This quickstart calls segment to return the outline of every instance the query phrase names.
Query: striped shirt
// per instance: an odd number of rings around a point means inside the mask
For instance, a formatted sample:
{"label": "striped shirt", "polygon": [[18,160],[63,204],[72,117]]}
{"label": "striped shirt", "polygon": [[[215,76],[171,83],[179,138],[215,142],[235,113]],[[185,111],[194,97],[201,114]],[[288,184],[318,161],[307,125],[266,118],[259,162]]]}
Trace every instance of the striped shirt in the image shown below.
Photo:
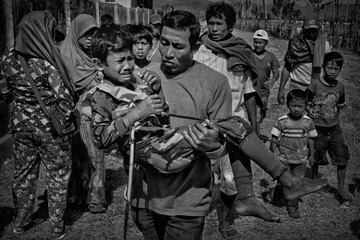
{"label": "striped shirt", "polygon": [[[276,123],[271,132],[272,135],[278,138],[279,144],[276,149],[275,153],[280,157],[280,160],[287,164],[302,164],[307,162],[309,156],[308,139],[316,137],[317,135],[313,121],[305,114],[301,119],[295,120],[291,118],[286,114],[278,119],[277,123]],[[282,146],[287,146],[297,150],[295,151],[284,147]]]}

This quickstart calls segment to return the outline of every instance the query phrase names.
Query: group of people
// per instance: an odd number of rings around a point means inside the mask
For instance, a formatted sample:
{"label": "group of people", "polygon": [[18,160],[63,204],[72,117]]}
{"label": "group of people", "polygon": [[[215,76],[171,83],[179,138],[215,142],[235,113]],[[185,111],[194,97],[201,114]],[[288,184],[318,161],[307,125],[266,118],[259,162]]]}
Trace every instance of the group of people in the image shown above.
{"label": "group of people", "polygon": [[[221,207],[218,211],[219,230],[224,239],[236,237],[237,232],[231,225],[229,218],[232,208],[240,215],[258,217],[271,222],[280,222],[280,217],[268,210],[262,202],[254,196],[251,161],[256,163],[280,184],[291,217],[298,217],[298,198],[322,189],[327,185],[327,180],[318,178],[318,166],[325,163],[327,149],[338,170],[340,195],[349,200],[344,184],[348,154],[339,122],[339,109],[345,105],[344,86],[336,80],[343,63],[343,56],[332,51],[324,56],[323,76],[318,79],[303,80],[304,69],[311,69],[315,26],[304,25],[304,36],[290,41],[279,91],[279,102],[284,103],[284,87],[290,74],[292,80],[307,84],[306,91],[294,87],[287,95],[288,114],[280,118],[272,131],[273,141],[269,150],[258,136],[259,130],[257,105],[261,109],[260,115],[265,116],[270,90],[279,76],[279,63],[274,55],[265,49],[270,38],[264,30],[254,32],[254,49],[244,40],[231,34],[236,22],[236,14],[232,6],[223,2],[209,4],[206,11],[207,33],[200,35],[200,22],[191,12],[180,10],[171,11],[162,18],[157,14],[151,17],[152,28],[140,25],[117,25],[109,23],[99,29],[94,18],[86,14],[76,15],[64,40],[58,47],[53,42],[54,19],[49,11],[35,11],[26,15],[19,24],[15,45],[1,61],[1,78],[5,77],[14,99],[14,109],[12,115],[12,132],[14,136],[14,176],[13,193],[16,212],[13,229],[14,234],[24,233],[31,226],[40,162],[44,164],[46,171],[49,213],[52,239],[62,239],[65,235],[64,214],[68,200],[72,197],[69,188],[78,177],[83,182],[84,171],[91,175],[86,184],[88,192],[86,200],[90,213],[106,212],[104,151],[115,145],[124,158],[124,164],[128,166],[130,151],[129,131],[135,125],[139,125],[136,135],[136,146],[134,172],[131,199],[127,199],[131,207],[133,219],[145,239],[201,239],[207,213],[210,207],[215,174],[220,176]],[[60,104],[65,119],[75,124],[78,130],[63,135],[53,132],[54,120],[44,113],[38,94],[47,109]],[[78,164],[73,142],[82,143],[87,153],[79,158],[88,159],[88,169]],[[308,162],[312,167],[313,179],[306,178],[303,169]]]}

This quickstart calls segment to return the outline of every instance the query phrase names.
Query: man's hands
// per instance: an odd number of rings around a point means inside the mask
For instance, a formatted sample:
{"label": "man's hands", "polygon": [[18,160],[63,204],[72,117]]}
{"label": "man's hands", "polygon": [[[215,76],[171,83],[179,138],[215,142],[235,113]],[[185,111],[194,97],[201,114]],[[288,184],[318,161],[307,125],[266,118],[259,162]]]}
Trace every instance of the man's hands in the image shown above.
{"label": "man's hands", "polygon": [[138,117],[137,121],[138,120],[139,120],[153,114],[160,114],[163,110],[163,100],[156,94],[149,96],[138,104],[137,103],[136,107],[132,110],[137,113]]}
{"label": "man's hands", "polygon": [[193,124],[193,125],[188,126],[188,131],[184,131],[184,135],[187,141],[191,144],[193,148],[202,152],[207,152],[214,151],[220,148],[222,146],[221,145],[219,141],[219,128],[212,122],[208,120],[205,121],[205,122]]}
{"label": "man's hands", "polygon": [[134,76],[136,79],[138,83],[142,83],[147,85],[148,86],[156,93],[157,93],[160,91],[161,85],[161,78],[154,72],[149,70],[143,69],[139,69],[141,70],[135,70],[134,72]]}

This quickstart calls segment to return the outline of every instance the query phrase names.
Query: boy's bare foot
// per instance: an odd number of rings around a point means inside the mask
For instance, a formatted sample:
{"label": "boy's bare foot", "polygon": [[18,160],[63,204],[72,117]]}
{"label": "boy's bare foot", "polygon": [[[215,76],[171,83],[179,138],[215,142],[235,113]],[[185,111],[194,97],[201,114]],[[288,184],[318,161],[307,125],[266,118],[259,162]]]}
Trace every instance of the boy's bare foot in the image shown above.
{"label": "boy's bare foot", "polygon": [[[293,176],[289,173],[285,172],[280,178],[280,180],[283,185],[283,189],[284,197],[288,200],[294,200],[299,198],[303,196],[320,190],[324,188],[328,185],[328,181],[325,179],[311,179],[303,177]],[[283,175],[287,175],[290,174],[290,176],[285,176]]]}
{"label": "boy's bare foot", "polygon": [[280,222],[280,217],[269,211],[261,201],[254,197],[248,197],[250,198],[241,199],[236,201],[235,211],[240,215],[245,216],[252,216],[257,217],[269,222]]}

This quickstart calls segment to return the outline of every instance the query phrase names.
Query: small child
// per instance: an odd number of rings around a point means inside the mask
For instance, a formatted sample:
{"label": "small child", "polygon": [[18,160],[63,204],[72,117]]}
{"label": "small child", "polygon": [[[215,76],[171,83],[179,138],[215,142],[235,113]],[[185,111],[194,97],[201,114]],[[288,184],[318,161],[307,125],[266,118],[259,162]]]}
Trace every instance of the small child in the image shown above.
{"label": "small child", "polygon": [[312,169],[313,178],[318,178],[318,166],[328,164],[326,153],[328,152],[331,158],[332,163],[337,166],[338,194],[340,201],[347,205],[351,202],[352,198],[345,188],[345,184],[346,168],[349,157],[349,153],[340,124],[339,115],[340,109],[346,106],[345,97],[345,93],[344,86],[337,78],[340,72],[344,62],[342,55],[336,52],[329,52],[324,55],[323,68],[324,75],[322,78],[313,80],[306,91],[309,98],[309,103],[308,110],[309,116],[313,119],[317,131],[319,135],[315,140],[315,146],[316,150],[315,157],[315,163]]}
{"label": "small child", "polygon": [[[253,43],[254,47],[253,51],[255,58],[254,58],[258,71],[258,76],[257,80],[259,87],[259,92],[263,104],[263,108],[261,111],[260,122],[265,116],[267,108],[268,100],[270,93],[270,89],[274,86],[275,82],[279,77],[279,71],[280,65],[275,55],[271,52],[265,49],[268,43],[269,39],[268,35],[266,31],[260,29],[255,32],[253,38]],[[272,77],[270,76],[272,72]]]}
{"label": "small child", "polygon": [[152,47],[152,43],[153,39],[151,33],[145,26],[141,25],[130,25],[128,29],[130,34],[132,35],[134,39],[134,43],[132,47],[132,51],[135,57],[135,61],[136,67],[141,68],[143,68],[150,64],[150,60],[147,59],[148,56]]}
{"label": "small child", "polygon": [[[279,118],[271,132],[273,141],[270,147],[271,151],[275,153],[284,164],[288,165],[292,173],[301,177],[304,177],[306,173],[306,164],[312,165],[314,161],[314,142],[313,138],[317,136],[314,123],[307,115],[305,115],[307,103],[306,95],[304,91],[299,89],[294,89],[289,92],[287,96],[287,105],[289,109],[289,113]],[[299,199],[288,201],[287,200],[286,205],[289,217],[294,218],[299,218],[300,216],[298,211]]]}

